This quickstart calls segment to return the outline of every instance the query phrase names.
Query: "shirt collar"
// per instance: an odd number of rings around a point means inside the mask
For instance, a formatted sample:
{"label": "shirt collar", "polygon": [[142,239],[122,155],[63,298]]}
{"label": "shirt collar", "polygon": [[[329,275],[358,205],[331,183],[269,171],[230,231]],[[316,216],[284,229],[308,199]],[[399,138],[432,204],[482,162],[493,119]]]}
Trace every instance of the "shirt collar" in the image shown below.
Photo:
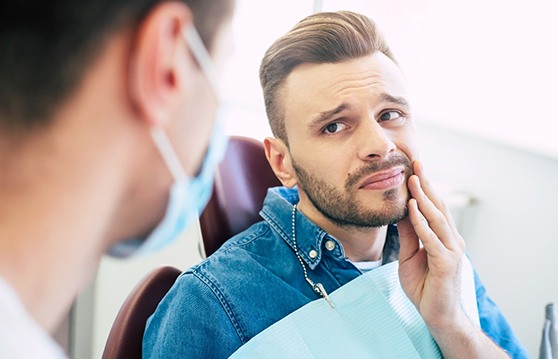
{"label": "shirt collar", "polygon": [[[294,251],[295,247],[292,236],[292,214],[293,206],[299,202],[299,197],[297,188],[274,187],[269,189],[260,214],[279,235]],[[322,259],[324,239],[335,241],[337,247],[340,251],[340,257],[344,258],[345,256],[341,243],[336,239],[320,228],[299,211],[296,211],[296,243],[300,256],[309,268],[314,269]],[[389,225],[383,252],[383,264],[391,262],[397,259],[399,252],[399,243],[396,225]]]}
{"label": "shirt collar", "polygon": [[[294,251],[295,247],[292,236],[292,216],[293,206],[299,201],[299,197],[297,188],[274,187],[269,189],[266,198],[264,202],[264,206],[260,214],[280,236]],[[314,269],[320,263],[322,256],[322,243],[325,237],[330,237],[326,232],[317,226],[298,210],[296,213],[296,243],[300,256],[309,268]]]}

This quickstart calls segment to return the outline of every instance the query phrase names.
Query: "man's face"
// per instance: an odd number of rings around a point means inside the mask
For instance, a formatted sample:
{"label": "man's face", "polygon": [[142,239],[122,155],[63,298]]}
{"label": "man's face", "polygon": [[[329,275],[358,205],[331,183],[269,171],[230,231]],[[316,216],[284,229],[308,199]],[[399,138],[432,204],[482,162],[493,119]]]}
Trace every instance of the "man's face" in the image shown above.
{"label": "man's face", "polygon": [[415,129],[406,97],[405,81],[399,68],[384,54],[377,52],[372,55],[335,64],[306,64],[298,67],[289,75],[282,93],[282,99],[285,112],[285,123],[289,144],[289,156],[301,196],[301,205],[315,209],[330,221],[341,227],[378,227],[401,220],[406,214],[406,204],[409,196],[405,181],[411,174],[411,164],[417,154]]}

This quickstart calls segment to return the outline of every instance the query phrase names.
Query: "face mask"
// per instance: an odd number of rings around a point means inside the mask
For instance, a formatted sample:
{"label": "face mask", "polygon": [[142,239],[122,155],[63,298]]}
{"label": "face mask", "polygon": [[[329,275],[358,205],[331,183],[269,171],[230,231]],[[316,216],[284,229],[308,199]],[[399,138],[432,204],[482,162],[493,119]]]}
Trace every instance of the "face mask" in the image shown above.
{"label": "face mask", "polygon": [[[145,238],[130,239],[116,244],[108,251],[109,255],[115,257],[127,257],[148,254],[159,250],[173,242],[195,221],[210,199],[213,186],[215,169],[223,157],[227,146],[227,138],[224,133],[223,124],[223,110],[219,109],[213,128],[208,148],[199,174],[191,179],[185,172],[176,153],[163,129],[158,127],[152,129],[152,137],[161,155],[174,178],[174,182],[171,187],[165,216],[155,229]],[[184,36],[201,69],[219,100],[220,96],[216,73],[213,62],[203,44],[195,28],[191,26],[184,30]]]}

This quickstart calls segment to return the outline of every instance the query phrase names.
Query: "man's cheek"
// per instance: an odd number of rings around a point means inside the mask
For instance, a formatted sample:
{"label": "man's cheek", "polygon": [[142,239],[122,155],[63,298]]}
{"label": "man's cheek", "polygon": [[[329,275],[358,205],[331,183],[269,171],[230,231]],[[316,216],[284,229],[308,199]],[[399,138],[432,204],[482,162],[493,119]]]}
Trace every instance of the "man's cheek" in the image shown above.
{"label": "man's cheek", "polygon": [[415,139],[411,140],[408,140],[404,142],[400,145],[398,146],[400,151],[409,159],[411,166],[411,173],[412,171],[413,162],[420,159],[420,153],[418,144],[417,144]]}

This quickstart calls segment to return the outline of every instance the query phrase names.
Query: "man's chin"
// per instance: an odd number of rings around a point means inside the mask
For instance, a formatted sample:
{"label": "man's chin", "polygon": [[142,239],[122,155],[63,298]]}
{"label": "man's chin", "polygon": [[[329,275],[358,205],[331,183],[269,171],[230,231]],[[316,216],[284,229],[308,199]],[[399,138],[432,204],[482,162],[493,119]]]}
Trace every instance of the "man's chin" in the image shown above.
{"label": "man's chin", "polygon": [[396,203],[385,203],[382,208],[366,208],[366,206],[360,207],[360,213],[357,217],[361,219],[357,220],[353,219],[352,223],[358,227],[366,227],[377,228],[396,223],[400,221],[408,216],[408,208],[406,202],[400,202]]}
{"label": "man's chin", "polygon": [[400,211],[398,215],[394,215],[391,222],[388,224],[395,224],[400,221],[408,217],[408,208],[407,206],[403,206],[405,207]]}

